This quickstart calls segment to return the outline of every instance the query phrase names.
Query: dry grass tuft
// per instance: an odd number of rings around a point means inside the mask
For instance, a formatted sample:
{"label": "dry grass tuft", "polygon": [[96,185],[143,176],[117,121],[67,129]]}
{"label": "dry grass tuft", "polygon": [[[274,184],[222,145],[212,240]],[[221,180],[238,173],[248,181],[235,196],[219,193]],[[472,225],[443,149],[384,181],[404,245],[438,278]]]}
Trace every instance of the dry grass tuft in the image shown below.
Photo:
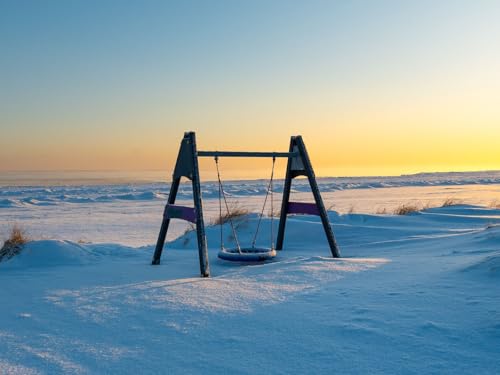
{"label": "dry grass tuft", "polygon": [[23,245],[30,241],[24,230],[16,224],[12,228],[9,238],[5,241],[0,251],[0,261],[5,259],[9,259],[18,254],[22,249]]}
{"label": "dry grass tuft", "polygon": [[184,237],[183,240],[183,246],[187,246],[188,245],[190,241],[190,237],[188,235],[189,233],[195,231],[196,229],[196,225],[190,222],[189,221],[188,226],[185,230],[182,236]]}
{"label": "dry grass tuft", "polygon": [[223,212],[222,217],[218,217],[214,220],[212,224],[215,225],[222,225],[228,222],[230,219],[233,220],[249,214],[249,210],[243,207],[237,202],[230,205],[229,210],[224,212],[224,209]]}
{"label": "dry grass tuft", "polygon": [[280,217],[281,213],[281,207],[277,207],[279,208],[274,208],[274,211],[271,211],[271,209],[268,210],[268,214],[267,215],[268,217],[272,217],[276,218]]}
{"label": "dry grass tuft", "polygon": [[436,206],[434,205],[430,202],[426,202],[425,205],[424,204],[421,210],[427,210]]}
{"label": "dry grass tuft", "polygon": [[442,203],[441,207],[447,207],[460,204],[462,203],[462,201],[458,199],[452,198],[448,198]]}
{"label": "dry grass tuft", "polygon": [[402,204],[394,210],[394,214],[397,215],[407,215],[411,213],[420,211],[420,208],[415,204],[409,203],[405,203],[407,204]]}
{"label": "dry grass tuft", "polygon": [[496,209],[500,209],[500,201],[498,200],[494,200],[490,203],[489,207],[492,208]]}
{"label": "dry grass tuft", "polygon": [[191,232],[195,230],[196,228],[195,224],[194,224],[190,222],[187,223],[188,225],[183,234],[184,235],[186,235]]}
{"label": "dry grass tuft", "polygon": [[386,207],[380,207],[376,210],[375,214],[379,215],[383,215],[387,214],[387,210]]}

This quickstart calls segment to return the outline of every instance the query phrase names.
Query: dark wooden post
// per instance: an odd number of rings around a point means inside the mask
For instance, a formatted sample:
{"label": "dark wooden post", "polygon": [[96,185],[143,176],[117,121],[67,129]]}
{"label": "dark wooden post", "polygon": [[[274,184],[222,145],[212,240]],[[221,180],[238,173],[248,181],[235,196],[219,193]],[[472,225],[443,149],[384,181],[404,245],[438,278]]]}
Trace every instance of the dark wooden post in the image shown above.
{"label": "dark wooden post", "polygon": [[305,145],[301,136],[296,136],[296,143],[301,157],[305,172],[309,182],[320,216],[333,258],[341,257],[328,217],[317,183],[314,171],[307,152]]}
{"label": "dark wooden post", "polygon": [[200,179],[197,155],[195,132],[186,132],[182,141],[172,179],[172,183],[167,204],[161,226],[152,262],[153,266],[160,264],[160,260],[169,226],[170,220],[166,214],[166,209],[169,204],[174,204],[180,183],[182,177],[187,177],[192,181],[194,205],[196,213],[196,225],[200,267],[200,272],[202,277],[208,277],[210,274],[204,222],[203,217],[203,213],[200,184]]}
{"label": "dark wooden post", "polygon": [[195,134],[194,132],[189,133],[190,138],[192,161],[192,175],[191,175],[194,205],[197,217],[196,224],[200,269],[201,277],[209,277],[210,273],[208,255],[205,228],[203,215],[200,180]]}
{"label": "dark wooden post", "polygon": [[276,249],[281,251],[283,244],[285,227],[288,210],[291,185],[292,179],[298,176],[306,176],[312,191],[318,211],[329,245],[333,257],[337,258],[341,256],[328,217],[317,183],[314,171],[307,152],[305,145],[301,136],[295,136],[291,138],[290,147],[290,152],[298,152],[297,156],[289,158],[287,168],[283,193],[281,214],[278,232]]}
{"label": "dark wooden post", "polygon": [[152,262],[152,265],[156,265],[160,264],[160,260],[169,226],[170,222],[170,218],[168,218],[166,214],[166,210],[169,204],[174,204],[180,183],[181,178],[180,177],[176,178],[173,178],[171,186],[167,203],[164,210],[163,218],[160,230],[158,237],[154,254]]}
{"label": "dark wooden post", "polygon": [[[279,224],[276,245],[276,250],[282,250],[288,209],[288,204],[290,195],[292,178],[291,173],[292,158],[288,158],[287,164],[286,175],[284,185],[280,215]],[[289,152],[292,152],[294,148],[294,137],[292,137],[290,143]]]}

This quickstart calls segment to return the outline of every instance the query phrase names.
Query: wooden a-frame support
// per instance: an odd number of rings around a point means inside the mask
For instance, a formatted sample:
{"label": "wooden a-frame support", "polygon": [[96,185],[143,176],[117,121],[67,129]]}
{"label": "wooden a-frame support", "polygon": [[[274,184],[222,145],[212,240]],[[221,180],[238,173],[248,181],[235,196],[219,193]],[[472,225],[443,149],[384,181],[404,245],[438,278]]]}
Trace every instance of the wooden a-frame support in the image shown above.
{"label": "wooden a-frame support", "polygon": [[[159,264],[171,218],[178,218],[190,221],[196,224],[200,271],[202,277],[210,276],[207,246],[203,216],[198,157],[220,156],[225,157],[287,157],[288,161],[283,194],[276,249],[282,251],[287,214],[298,213],[312,214],[320,216],[329,245],[332,256],[338,258],[340,254],[317,183],[313,169],[305,146],[301,136],[291,136],[289,152],[238,152],[198,151],[196,147],[196,138],[194,132],[186,132],[182,141],[173,175],[170,191],[162,222],[152,262],[153,266]],[[314,198],[315,204],[289,202],[292,179],[299,176],[307,176]],[[194,207],[175,206],[175,201],[182,176],[192,180]]]}
{"label": "wooden a-frame support", "polygon": [[290,143],[289,152],[298,154],[288,159],[285,181],[283,192],[282,202],[276,246],[276,250],[282,250],[287,216],[290,212],[292,214],[290,198],[291,185],[293,178],[300,176],[306,176],[315,200],[316,210],[308,213],[320,215],[322,223],[329,245],[332,257],[336,258],[340,257],[340,252],[338,248],[320,192],[317,183],[314,171],[307,152],[305,145],[301,136],[292,136]]}
{"label": "wooden a-frame support", "polygon": [[155,265],[159,264],[170,221],[173,216],[169,214],[169,207],[175,203],[176,198],[181,179],[181,177],[186,177],[192,181],[193,195],[198,248],[201,277],[209,277],[210,274],[207,247],[204,222],[203,215],[198,162],[195,132],[186,132],[182,141],[173,175],[168,201],[164,212],[163,219],[156,246],[152,264]]}

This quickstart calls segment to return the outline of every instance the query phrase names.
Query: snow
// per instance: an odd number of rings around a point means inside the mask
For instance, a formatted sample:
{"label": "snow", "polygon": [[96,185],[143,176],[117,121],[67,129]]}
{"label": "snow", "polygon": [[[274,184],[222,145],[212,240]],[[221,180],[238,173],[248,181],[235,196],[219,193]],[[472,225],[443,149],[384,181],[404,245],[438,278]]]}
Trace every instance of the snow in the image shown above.
{"label": "snow", "polygon": [[[150,266],[164,199],[146,195],[147,186],[111,186],[71,187],[81,199],[70,202],[54,198],[52,205],[26,204],[28,195],[41,203],[60,187],[11,187],[8,199],[21,203],[0,209],[2,229],[15,221],[35,232],[45,227],[59,236],[29,242],[18,256],[0,263],[0,374],[105,374],[144,373],[193,374],[197,373],[274,374],[304,373],[387,374],[498,374],[500,367],[500,210],[471,204],[434,208],[404,216],[373,214],[379,202],[415,198],[415,193],[441,201],[448,196],[447,186],[403,187],[346,190],[328,193],[338,204],[347,206],[373,194],[366,202],[366,212],[350,214],[328,211],[343,258],[332,260],[319,218],[311,216],[289,216],[286,229],[285,246],[273,262],[247,266],[218,260],[219,227],[206,227],[212,278],[200,278],[194,232],[183,233],[186,227],[176,221],[159,266]],[[468,185],[453,186],[471,201],[498,199],[498,184],[479,185],[474,190]],[[252,213],[237,222],[240,242],[250,244],[258,217]],[[257,244],[268,247],[270,239],[270,218],[264,218]],[[215,200],[208,198],[204,206],[208,222],[219,209]],[[256,208],[262,197],[249,192],[244,203]],[[95,196],[116,194],[122,197],[103,203],[95,202]],[[122,199],[133,188],[142,199]],[[225,244],[232,245],[228,226],[224,227]],[[82,236],[99,240],[79,242]]]}

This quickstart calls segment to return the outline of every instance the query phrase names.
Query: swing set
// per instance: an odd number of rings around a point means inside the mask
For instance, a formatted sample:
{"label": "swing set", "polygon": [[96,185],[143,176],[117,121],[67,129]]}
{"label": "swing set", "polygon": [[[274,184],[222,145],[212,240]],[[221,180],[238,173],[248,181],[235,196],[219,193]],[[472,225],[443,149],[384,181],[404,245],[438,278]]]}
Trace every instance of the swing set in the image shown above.
{"label": "swing set", "polygon": [[[201,194],[201,186],[198,162],[198,157],[213,157],[216,165],[219,190],[220,250],[217,257],[228,261],[247,262],[256,262],[270,260],[276,256],[276,250],[282,250],[283,246],[286,220],[288,214],[299,214],[316,215],[320,217],[327,238],[331,253],[335,259],[341,256],[333,233],[306,148],[301,136],[291,136],[289,152],[257,152],[235,151],[197,151],[195,132],[186,132],[181,142],[179,153],[172,177],[172,182],[167,203],[164,210],[163,218],[152,262],[153,266],[160,264],[160,260],[171,219],[180,219],[188,221],[196,225],[200,271],[202,277],[209,277],[210,273]],[[272,158],[272,169],[263,204],[259,217],[251,246],[241,246],[237,236],[235,226],[231,216],[220,173],[219,160],[223,157],[261,157]],[[274,210],[273,185],[275,162],[278,157],[288,158],[286,174],[284,185],[276,245],[274,247]],[[289,202],[292,179],[299,176],[307,177],[315,203]],[[269,248],[256,246],[256,240],[269,196],[271,203],[271,244]],[[194,207],[176,205],[175,202],[182,176],[192,181]],[[223,238],[223,201],[226,211],[226,215],[236,244],[236,248],[225,248]]]}

